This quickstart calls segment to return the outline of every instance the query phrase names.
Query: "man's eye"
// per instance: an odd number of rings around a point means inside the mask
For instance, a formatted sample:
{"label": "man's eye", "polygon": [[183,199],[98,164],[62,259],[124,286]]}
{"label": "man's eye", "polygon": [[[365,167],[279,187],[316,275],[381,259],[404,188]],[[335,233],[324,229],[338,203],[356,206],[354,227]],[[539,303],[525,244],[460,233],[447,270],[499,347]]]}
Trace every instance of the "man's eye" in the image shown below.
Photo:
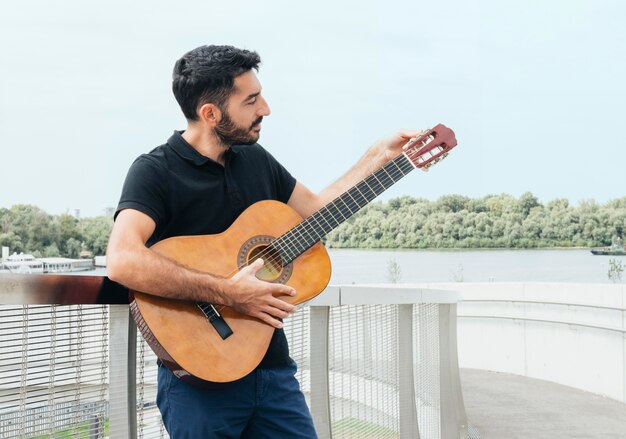
{"label": "man's eye", "polygon": [[255,97],[256,98],[252,98],[248,103],[248,104],[252,104],[256,103],[257,98]]}

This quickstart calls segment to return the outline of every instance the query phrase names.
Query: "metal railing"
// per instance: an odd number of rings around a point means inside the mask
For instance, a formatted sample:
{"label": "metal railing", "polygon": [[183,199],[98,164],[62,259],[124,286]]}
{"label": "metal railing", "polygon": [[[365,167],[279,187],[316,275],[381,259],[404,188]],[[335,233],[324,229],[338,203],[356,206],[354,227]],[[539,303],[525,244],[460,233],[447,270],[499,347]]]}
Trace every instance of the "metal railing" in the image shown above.
{"label": "metal railing", "polygon": [[[293,356],[299,367],[297,375],[311,410],[319,438],[467,438],[467,423],[461,391],[456,344],[456,296],[454,292],[400,285],[350,286],[330,286],[325,292],[299,309],[284,325]],[[0,437],[59,437],[110,438],[166,437],[155,402],[156,390],[156,357],[138,335],[127,305],[24,305],[0,305]]]}

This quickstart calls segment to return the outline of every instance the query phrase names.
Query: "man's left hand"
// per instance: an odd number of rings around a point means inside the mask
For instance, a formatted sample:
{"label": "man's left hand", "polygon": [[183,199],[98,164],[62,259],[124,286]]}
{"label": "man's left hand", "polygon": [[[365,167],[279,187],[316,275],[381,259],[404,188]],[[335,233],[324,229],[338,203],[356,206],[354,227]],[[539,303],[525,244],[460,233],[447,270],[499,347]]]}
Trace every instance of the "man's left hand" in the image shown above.
{"label": "man's left hand", "polygon": [[381,149],[382,154],[384,154],[385,162],[393,159],[402,153],[404,147],[410,139],[421,136],[428,130],[415,131],[417,130],[400,130],[392,136],[385,139],[381,140],[377,146]]}

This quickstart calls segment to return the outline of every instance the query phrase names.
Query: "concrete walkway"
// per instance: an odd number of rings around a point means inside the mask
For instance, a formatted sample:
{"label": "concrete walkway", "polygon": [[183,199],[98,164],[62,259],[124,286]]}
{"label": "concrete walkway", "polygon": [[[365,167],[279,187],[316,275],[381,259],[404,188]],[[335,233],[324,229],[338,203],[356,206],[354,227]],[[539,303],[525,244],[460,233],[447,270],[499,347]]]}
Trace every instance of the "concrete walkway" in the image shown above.
{"label": "concrete walkway", "polygon": [[471,369],[461,369],[463,393],[469,423],[474,426],[484,439],[556,439],[560,438],[601,439],[626,439],[626,404],[579,390],[550,382],[508,374]]}

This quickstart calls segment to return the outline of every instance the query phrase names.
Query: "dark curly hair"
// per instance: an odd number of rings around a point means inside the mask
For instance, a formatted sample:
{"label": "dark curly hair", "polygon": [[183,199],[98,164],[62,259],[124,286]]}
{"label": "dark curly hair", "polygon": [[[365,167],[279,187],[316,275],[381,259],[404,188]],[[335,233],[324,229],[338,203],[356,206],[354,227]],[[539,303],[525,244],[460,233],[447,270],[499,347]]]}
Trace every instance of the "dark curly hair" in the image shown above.
{"label": "dark curly hair", "polygon": [[224,110],[227,99],[233,91],[235,77],[252,69],[258,70],[261,61],[259,55],[253,51],[244,50],[229,46],[205,45],[192,50],[183,55],[175,64],[173,74],[173,82],[172,87],[174,95],[187,119],[191,121],[198,121],[197,108],[207,103],[212,103]]}

